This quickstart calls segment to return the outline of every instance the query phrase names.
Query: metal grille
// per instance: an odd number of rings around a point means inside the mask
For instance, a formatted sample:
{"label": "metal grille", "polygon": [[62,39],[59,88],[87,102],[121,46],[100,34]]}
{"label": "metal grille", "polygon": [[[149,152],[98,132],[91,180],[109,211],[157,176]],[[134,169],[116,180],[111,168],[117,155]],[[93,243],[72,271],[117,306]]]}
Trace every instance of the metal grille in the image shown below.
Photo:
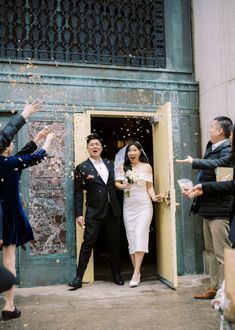
{"label": "metal grille", "polygon": [[41,61],[52,61],[95,64],[152,67],[165,67],[165,49],[163,0],[53,0],[0,0],[0,57],[20,60],[28,58]]}

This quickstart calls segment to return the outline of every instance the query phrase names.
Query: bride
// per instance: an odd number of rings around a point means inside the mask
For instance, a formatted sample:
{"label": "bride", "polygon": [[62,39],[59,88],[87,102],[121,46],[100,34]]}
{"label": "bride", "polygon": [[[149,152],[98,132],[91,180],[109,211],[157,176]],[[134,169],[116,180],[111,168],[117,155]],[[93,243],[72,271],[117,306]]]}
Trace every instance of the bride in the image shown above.
{"label": "bride", "polygon": [[[128,247],[131,260],[134,270],[130,283],[130,287],[136,287],[140,282],[140,271],[144,256],[145,253],[148,253],[149,229],[153,214],[153,207],[152,202],[161,202],[161,195],[156,195],[154,190],[152,168],[148,161],[148,159],[141,145],[138,141],[132,141],[125,147],[119,151],[115,158],[115,186],[120,190],[124,190],[123,218],[128,242]],[[122,159],[122,165],[120,165]]]}

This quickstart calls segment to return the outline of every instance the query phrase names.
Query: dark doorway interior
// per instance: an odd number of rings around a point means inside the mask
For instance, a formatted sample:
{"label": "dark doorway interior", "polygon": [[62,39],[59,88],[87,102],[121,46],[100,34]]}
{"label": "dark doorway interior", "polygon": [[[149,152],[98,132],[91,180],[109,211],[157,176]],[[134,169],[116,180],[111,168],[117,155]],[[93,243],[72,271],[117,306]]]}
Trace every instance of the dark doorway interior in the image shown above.
{"label": "dark doorway interior", "polygon": [[[103,138],[104,148],[102,156],[111,160],[114,160],[115,156],[119,149],[126,145],[131,140],[138,140],[142,145],[149,159],[151,166],[153,163],[152,127],[148,118],[128,118],[124,117],[120,118],[115,117],[92,117],[91,122],[91,132],[97,132]],[[109,280],[111,277],[109,265],[108,250],[106,244],[105,233],[101,231],[94,250],[94,262],[95,280]],[[156,275],[156,257],[155,222],[153,219],[150,228],[149,253],[145,255],[145,256],[142,268],[142,278],[148,278]],[[124,226],[122,220],[121,231],[121,262],[122,270],[125,280],[128,280],[131,276],[133,270],[131,264],[129,256],[127,243]],[[123,196],[122,192],[118,192],[118,195],[121,206]]]}

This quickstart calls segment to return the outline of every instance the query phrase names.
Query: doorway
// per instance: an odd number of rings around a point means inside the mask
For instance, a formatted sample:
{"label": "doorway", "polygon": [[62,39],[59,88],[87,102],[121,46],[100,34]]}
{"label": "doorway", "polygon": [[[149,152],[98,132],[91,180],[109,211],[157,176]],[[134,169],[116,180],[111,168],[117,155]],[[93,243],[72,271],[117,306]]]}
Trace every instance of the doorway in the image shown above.
{"label": "doorway", "polygon": [[[153,265],[157,262],[157,266],[153,272],[154,276],[158,275],[159,279],[175,290],[177,286],[177,269],[176,246],[176,229],[175,216],[176,210],[174,165],[173,140],[172,133],[173,129],[172,124],[172,116],[171,103],[167,102],[159,107],[155,113],[149,112],[132,112],[114,111],[110,112],[97,110],[88,110],[83,113],[74,114],[74,136],[75,164],[79,164],[87,158],[87,147],[85,137],[91,133],[92,129],[97,129],[109,131],[111,141],[116,141],[116,146],[118,139],[111,136],[116,136],[116,131],[112,130],[111,124],[113,120],[118,119],[119,126],[124,125],[128,119],[130,124],[124,131],[123,139],[128,141],[132,133],[135,138],[139,138],[143,146],[150,155],[153,153],[154,173],[154,181],[156,193],[163,193],[163,202],[155,204],[155,222],[157,227],[155,231],[156,239],[155,258]],[[82,281],[92,283],[94,282],[94,259],[92,254]],[[81,244],[83,237],[83,230],[80,226],[76,226],[76,252],[78,257],[80,252]],[[141,124],[146,121],[148,122],[145,133]],[[112,153],[114,158],[118,148],[116,148]],[[105,147],[104,153],[108,152]],[[96,121],[97,127],[94,126]],[[109,124],[107,128],[107,120]]]}
{"label": "doorway", "polygon": [[[102,137],[104,146],[103,150],[102,157],[107,158],[114,161],[115,155],[117,152],[131,140],[138,140],[142,145],[149,159],[150,164],[153,166],[153,151],[152,126],[148,118],[135,117],[91,117],[91,132],[96,132]],[[94,276],[95,280],[110,280],[111,276],[110,271],[108,249],[105,243],[107,240],[104,232],[101,232],[98,238],[94,251]],[[150,227],[149,248],[149,253],[145,255],[142,267],[143,278],[147,278],[156,277],[156,228],[155,221],[153,220]],[[131,277],[133,271],[128,251],[128,247],[123,220],[121,218],[121,265],[124,278],[127,279]],[[118,191],[118,196],[121,206],[123,201],[123,193]]]}

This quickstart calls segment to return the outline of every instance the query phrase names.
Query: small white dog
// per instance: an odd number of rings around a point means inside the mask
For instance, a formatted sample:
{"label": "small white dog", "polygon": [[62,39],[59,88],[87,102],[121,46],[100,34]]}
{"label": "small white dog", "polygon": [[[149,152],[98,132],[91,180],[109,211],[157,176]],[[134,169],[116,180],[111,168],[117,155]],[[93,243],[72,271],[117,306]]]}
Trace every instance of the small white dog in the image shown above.
{"label": "small white dog", "polygon": [[221,319],[220,330],[233,330],[232,326],[235,322],[235,306],[233,305],[233,301],[228,298],[225,291],[225,282],[224,280],[221,287],[217,292],[215,297],[212,301],[211,304],[215,310],[219,312],[221,315]]}

